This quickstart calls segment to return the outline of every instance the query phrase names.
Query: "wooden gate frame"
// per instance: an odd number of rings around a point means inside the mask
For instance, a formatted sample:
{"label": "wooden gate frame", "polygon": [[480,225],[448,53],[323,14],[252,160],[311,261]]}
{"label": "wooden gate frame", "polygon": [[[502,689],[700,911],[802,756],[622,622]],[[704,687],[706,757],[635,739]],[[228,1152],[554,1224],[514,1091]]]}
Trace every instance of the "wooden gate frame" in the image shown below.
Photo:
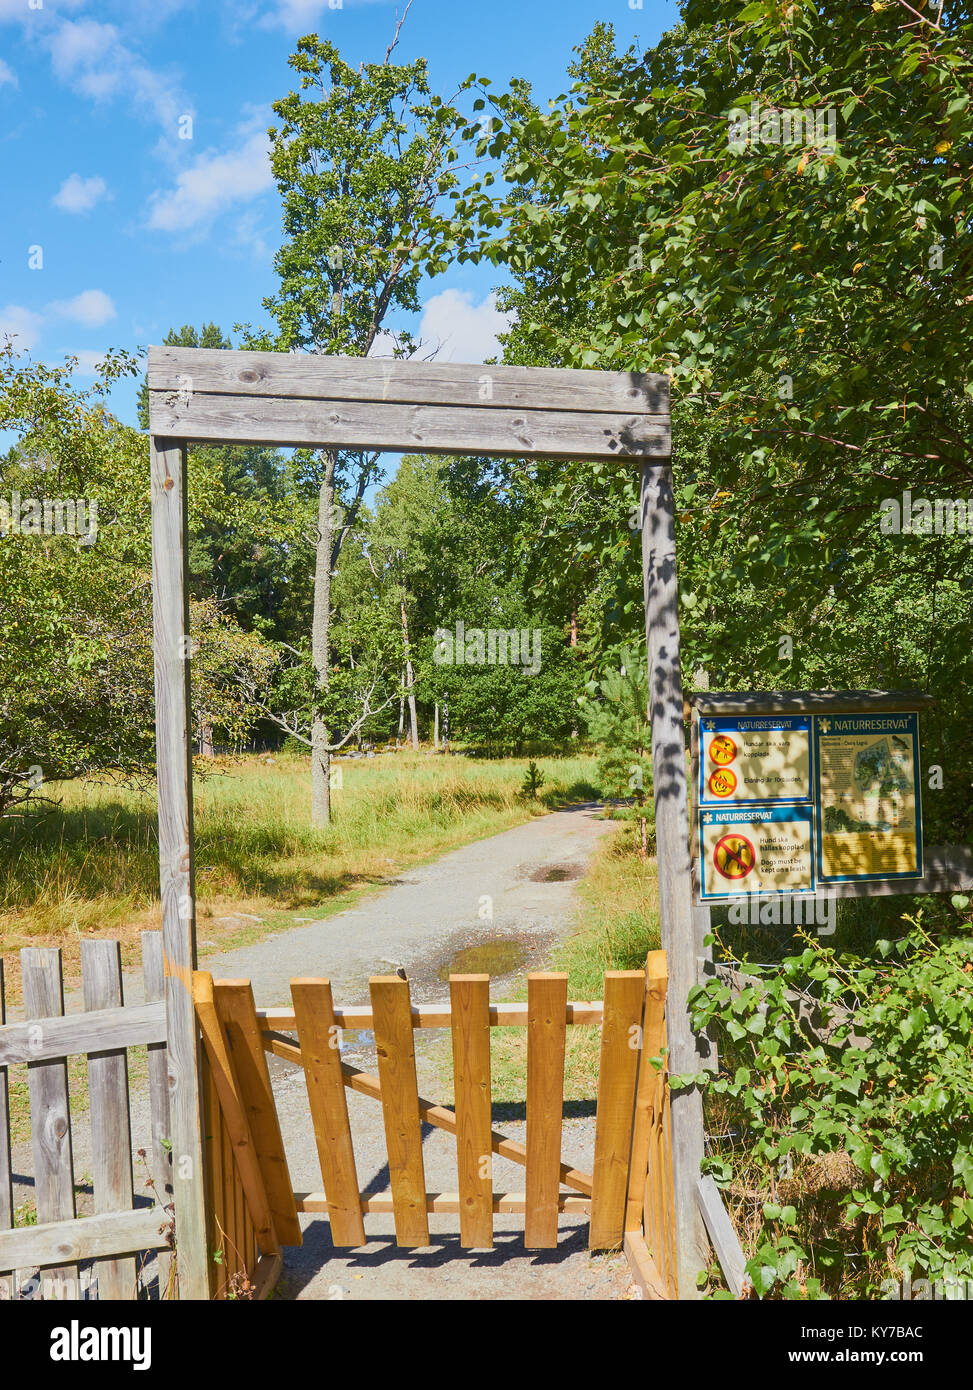
{"label": "wooden gate frame", "polygon": [[[559,1243],[559,1213],[588,1217],[589,1250],[625,1250],[634,1281],[646,1298],[677,1298],[667,1078],[664,1062],[667,970],[664,951],[649,951],[645,970],[605,972],[603,1001],[568,1001],[566,972],[529,972],[526,1003],[491,1003],[489,974],[450,974],[448,1003],[412,1006],[409,981],[395,976],[370,977],[368,1006],[336,1006],[329,978],[291,979],[292,1008],[257,1009],[249,979],[214,981],[207,971],[194,971],[194,1001],[203,1041],[208,1197],[213,1298],[265,1297],[281,1269],[283,1247],[302,1244],[301,1212],[326,1215],[334,1248],[355,1248],[369,1243],[362,1218],[370,1212],[392,1214],[398,1248],[429,1246],[429,1214],[459,1214],[459,1246],[468,1250],[494,1247],[494,1214],[524,1214],[523,1243],[527,1250],[552,1249]],[[563,1160],[564,1058],[568,1028],[579,1024],[601,1028],[593,1163],[590,1174]],[[324,1191],[294,1191],[265,1054],[270,1053],[303,1070]],[[522,1144],[492,1127],[491,1029],[512,1027],[526,1029],[526,1139]],[[386,1136],[389,1189],[381,1194],[361,1189],[346,1093],[349,1089],[380,1104]],[[420,1096],[415,1065],[415,1029],[449,1029],[455,1093],[451,1108]],[[431,1126],[455,1138],[457,1191],[427,1191],[422,1126]],[[337,1043],[343,1028],[374,1033],[377,1075],[342,1061]],[[493,1154],[524,1169],[524,1189],[498,1192],[493,1186]]]}
{"label": "wooden gate frame", "polygon": [[[188,443],[263,444],[638,463],[641,470],[641,527],[662,946],[669,961],[668,1041],[670,1070],[695,1073],[705,1065],[707,1045],[691,1032],[686,996],[695,982],[702,924],[692,902],[683,697],[681,680],[668,379],[662,375],[159,347],[150,347],[148,357],[152,507],[157,759],[161,889],[180,1298],[207,1299],[209,1280],[201,1105],[199,1037],[193,1008],[192,975],[197,963],[195,912],[187,508],[187,447]],[[695,1194],[703,1150],[702,1097],[694,1087],[672,1094],[671,1113],[678,1279],[682,1297],[694,1297],[697,1272],[705,1267],[707,1244]]]}

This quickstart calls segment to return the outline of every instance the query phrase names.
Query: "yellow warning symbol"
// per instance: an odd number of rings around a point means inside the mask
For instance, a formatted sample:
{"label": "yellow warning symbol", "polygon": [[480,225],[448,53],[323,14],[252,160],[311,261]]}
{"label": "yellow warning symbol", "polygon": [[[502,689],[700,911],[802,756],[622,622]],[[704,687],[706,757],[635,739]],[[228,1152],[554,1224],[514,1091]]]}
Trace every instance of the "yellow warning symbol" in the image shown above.
{"label": "yellow warning symbol", "polygon": [[711,761],[722,766],[728,764],[733,761],[737,753],[737,748],[735,742],[728,734],[718,734],[710,743],[708,752]]}
{"label": "yellow warning symbol", "polygon": [[744,879],[754,868],[756,861],[756,851],[751,841],[741,834],[733,832],[720,839],[715,846],[714,855],[714,865],[722,877],[732,880]]}
{"label": "yellow warning symbol", "polygon": [[725,798],[731,796],[737,788],[737,778],[734,772],[728,768],[719,768],[710,775],[708,783],[710,791],[714,797]]}

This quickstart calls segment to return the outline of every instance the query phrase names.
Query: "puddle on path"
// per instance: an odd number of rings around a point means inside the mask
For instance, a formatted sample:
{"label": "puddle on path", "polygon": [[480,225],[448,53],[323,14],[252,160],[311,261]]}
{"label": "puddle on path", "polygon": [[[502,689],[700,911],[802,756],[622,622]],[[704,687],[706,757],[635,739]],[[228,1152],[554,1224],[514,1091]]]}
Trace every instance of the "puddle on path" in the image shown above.
{"label": "puddle on path", "polygon": [[549,883],[569,881],[579,879],[584,871],[581,865],[569,864],[546,866],[536,870],[530,874],[530,881],[535,882]]}
{"label": "puddle on path", "polygon": [[496,938],[463,948],[438,969],[438,981],[447,984],[450,974],[488,974],[494,977],[506,975],[522,967],[527,960],[527,952],[522,942],[512,938]]}

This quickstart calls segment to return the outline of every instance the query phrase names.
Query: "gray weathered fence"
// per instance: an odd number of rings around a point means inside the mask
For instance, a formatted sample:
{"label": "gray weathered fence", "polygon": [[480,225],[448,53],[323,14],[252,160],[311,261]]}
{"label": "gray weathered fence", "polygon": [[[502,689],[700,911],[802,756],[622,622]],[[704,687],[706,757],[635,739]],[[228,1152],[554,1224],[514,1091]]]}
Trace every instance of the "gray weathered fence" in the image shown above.
{"label": "gray weathered fence", "polygon": [[[24,1020],[6,1021],[3,962],[0,958],[0,1297],[132,1299],[149,1294],[146,1269],[152,1259],[154,1291],[165,1291],[170,1269],[170,1167],[165,1005],[161,933],[148,931],[141,936],[145,1003],[125,1007],[119,942],[94,939],[81,942],[83,1010],[65,1014],[60,950],[29,948],[20,951]],[[146,1163],[155,1192],[140,1181],[140,1202],[136,1204],[130,1112],[128,1047],[147,1047],[147,1085],[150,1134],[146,1136]],[[78,1181],[72,1146],[72,1121],[80,1117],[79,1097],[70,1093],[68,1058],[86,1056],[90,1145],[92,1213],[78,1217]],[[32,1174],[15,1174],[10,1119],[11,1070],[25,1067],[30,1116]],[[14,1183],[33,1190],[36,1224],[15,1224]]]}

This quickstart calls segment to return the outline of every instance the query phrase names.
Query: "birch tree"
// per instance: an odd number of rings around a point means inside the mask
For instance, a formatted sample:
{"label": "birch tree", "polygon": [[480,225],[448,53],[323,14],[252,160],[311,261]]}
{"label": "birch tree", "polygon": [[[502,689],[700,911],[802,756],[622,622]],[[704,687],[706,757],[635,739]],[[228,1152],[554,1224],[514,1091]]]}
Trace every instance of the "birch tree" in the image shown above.
{"label": "birch tree", "polygon": [[[425,59],[399,65],[391,61],[409,5],[405,9],[382,62],[349,67],[333,44],[312,34],[301,39],[289,62],[301,85],[272,106],[280,124],[270,129],[272,169],[282,198],[284,241],[275,262],[280,288],[264,305],[276,321],[276,333],[247,334],[247,346],[335,355],[411,357],[420,347],[406,323],[420,308],[419,290],[424,267],[435,272],[446,264],[432,248],[428,220],[440,199],[456,186],[454,139],[463,122],[455,106],[431,91]],[[332,665],[332,578],[344,542],[353,531],[367,492],[381,476],[377,452],[327,449],[315,454],[311,465],[318,494],[311,649],[315,695],[311,712],[312,824],[320,827],[330,822],[330,760],[336,745],[328,712]]]}

